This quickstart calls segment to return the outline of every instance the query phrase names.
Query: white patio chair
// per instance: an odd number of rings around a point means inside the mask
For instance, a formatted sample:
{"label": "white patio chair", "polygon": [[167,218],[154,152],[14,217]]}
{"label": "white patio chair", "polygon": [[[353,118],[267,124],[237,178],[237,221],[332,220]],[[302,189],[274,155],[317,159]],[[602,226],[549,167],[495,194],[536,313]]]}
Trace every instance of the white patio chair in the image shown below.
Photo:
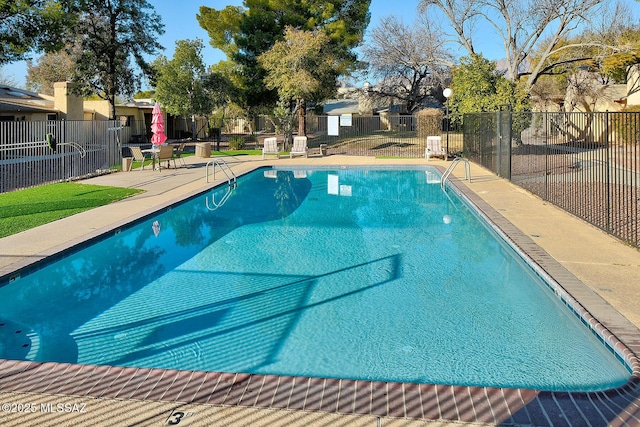
{"label": "white patio chair", "polygon": [[298,155],[308,157],[307,136],[296,136],[293,140],[293,146],[290,152],[290,158],[293,158],[294,155]]}
{"label": "white patio chair", "polygon": [[263,161],[265,159],[265,155],[269,154],[273,154],[277,155],[278,160],[280,157],[280,151],[278,147],[277,140],[274,136],[269,138],[265,138],[264,140],[264,144],[262,150],[262,157]]}
{"label": "white patio chair", "polygon": [[446,159],[447,155],[446,149],[442,147],[442,138],[439,136],[427,136],[427,142],[425,150],[425,158],[429,161],[431,157],[443,157],[443,159]]}

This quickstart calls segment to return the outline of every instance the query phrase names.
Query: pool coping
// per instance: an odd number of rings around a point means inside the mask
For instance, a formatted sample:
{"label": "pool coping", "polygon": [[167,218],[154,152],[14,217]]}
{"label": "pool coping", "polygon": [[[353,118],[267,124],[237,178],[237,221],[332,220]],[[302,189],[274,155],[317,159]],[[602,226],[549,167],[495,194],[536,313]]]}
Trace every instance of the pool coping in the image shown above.
{"label": "pool coping", "polygon": [[[483,215],[560,286],[557,290],[566,292],[565,298],[579,315],[603,335],[611,347],[619,352],[632,369],[632,379],[622,387],[599,392],[559,392],[519,389],[385,382],[192,371],[117,367],[48,362],[0,360],[0,393],[35,393],[39,394],[229,406],[271,409],[286,409],[323,412],[346,415],[365,415],[423,420],[522,425],[573,425],[640,424],[640,369],[637,356],[640,351],[640,336],[638,329],[460,181],[452,176],[451,184],[473,203]],[[90,239],[112,232],[128,222],[145,217],[174,203],[201,193],[202,189],[115,224],[110,229],[97,231]],[[66,250],[84,242],[75,242],[55,250]]]}

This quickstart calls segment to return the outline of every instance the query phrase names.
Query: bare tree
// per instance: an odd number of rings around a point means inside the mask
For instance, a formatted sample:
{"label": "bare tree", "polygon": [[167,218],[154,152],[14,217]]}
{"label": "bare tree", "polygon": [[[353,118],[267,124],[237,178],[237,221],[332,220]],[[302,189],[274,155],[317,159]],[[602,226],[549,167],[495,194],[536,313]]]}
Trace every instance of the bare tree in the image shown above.
{"label": "bare tree", "polygon": [[6,73],[4,69],[0,67],[0,83],[1,85],[13,87],[17,87],[18,83],[17,82],[12,74]]}
{"label": "bare tree", "polygon": [[408,112],[412,112],[419,107],[422,101],[430,95],[434,87],[439,87],[444,79],[448,74],[448,67],[453,66],[453,57],[445,47],[445,40],[442,33],[424,21],[408,26],[394,16],[383,18],[380,22],[371,32],[369,42],[362,47],[363,58],[369,64],[369,75],[380,80],[373,87],[372,95],[398,100],[405,104]]}
{"label": "bare tree", "polygon": [[76,67],[75,58],[66,51],[62,50],[57,52],[47,53],[41,56],[34,62],[31,60],[27,60],[27,72],[26,85],[27,89],[43,94],[50,95],[54,95],[54,83],[70,80]]}
{"label": "bare tree", "polygon": [[603,82],[598,74],[584,70],[579,71],[579,72],[572,74],[568,80],[565,104],[565,111],[577,111],[592,112],[596,111],[596,104],[600,101],[606,99],[606,92],[608,85]]}
{"label": "bare tree", "polygon": [[[419,10],[425,14],[435,11],[441,11],[449,21],[454,31],[457,42],[471,54],[477,53],[474,43],[475,30],[478,23],[483,21],[493,27],[504,46],[508,78],[516,80],[526,77],[527,87],[532,87],[541,75],[547,74],[557,65],[580,62],[593,57],[584,57],[580,47],[597,47],[612,52],[619,48],[607,44],[604,40],[593,38],[574,44],[563,43],[572,33],[588,26],[591,21],[608,3],[604,0],[421,0]],[[534,50],[540,56],[529,70],[529,57]],[[616,22],[610,22],[608,26],[615,26]],[[558,55],[561,51],[567,54]]]}

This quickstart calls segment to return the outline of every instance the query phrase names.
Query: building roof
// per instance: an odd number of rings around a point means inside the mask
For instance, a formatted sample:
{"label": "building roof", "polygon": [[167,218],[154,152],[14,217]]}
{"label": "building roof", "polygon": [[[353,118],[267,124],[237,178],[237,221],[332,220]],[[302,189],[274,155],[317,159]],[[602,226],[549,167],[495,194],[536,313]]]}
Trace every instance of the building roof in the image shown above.
{"label": "building roof", "polygon": [[133,99],[122,103],[118,103],[117,106],[129,107],[141,109],[153,109],[154,105],[155,105],[155,101],[149,98],[144,99]]}
{"label": "building roof", "polygon": [[334,99],[332,100],[327,100],[323,108],[323,113],[329,115],[355,114],[359,113],[359,99]]}
{"label": "building roof", "polygon": [[[28,113],[58,113],[61,111],[55,105],[54,98],[50,96],[40,94],[23,89],[12,87],[5,85],[0,85],[0,113],[9,113],[13,114]],[[118,103],[117,106],[130,107],[142,110],[152,109],[155,103],[152,99],[134,99],[122,103]],[[84,112],[95,112],[91,108],[83,107]]]}
{"label": "building roof", "polygon": [[22,89],[6,86],[0,86],[0,112],[59,112],[54,106],[53,98]]}

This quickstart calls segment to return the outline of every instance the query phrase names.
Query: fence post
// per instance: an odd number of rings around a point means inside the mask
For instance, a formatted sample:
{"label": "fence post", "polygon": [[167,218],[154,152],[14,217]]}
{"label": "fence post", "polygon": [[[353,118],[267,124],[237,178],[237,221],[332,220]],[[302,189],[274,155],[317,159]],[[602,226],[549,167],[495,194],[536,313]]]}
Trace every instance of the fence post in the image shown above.
{"label": "fence post", "polygon": [[606,230],[609,234],[612,231],[611,226],[611,193],[610,195],[611,169],[610,161],[611,155],[611,145],[609,139],[609,114],[608,110],[605,114],[605,129],[606,161],[605,161],[607,173],[606,174],[606,184],[605,188],[606,200]]}
{"label": "fence post", "polygon": [[511,180],[511,157],[512,121],[512,116],[513,112],[510,110],[505,111],[501,109],[497,113],[497,151],[496,168],[498,176]]}
{"label": "fence post", "polygon": [[496,158],[497,156],[496,163],[496,171],[497,175],[502,177],[502,117],[502,112],[500,109],[496,114],[496,141],[497,149]]}
{"label": "fence post", "polygon": [[506,130],[507,132],[507,136],[508,137],[504,138],[506,146],[506,173],[504,177],[510,181],[511,181],[512,169],[511,171],[512,163],[512,143],[513,121],[513,111],[509,108],[507,118],[508,118]]}
{"label": "fence post", "polygon": [[550,175],[549,166],[549,137],[551,136],[551,132],[549,116],[550,112],[544,112],[544,150],[544,161],[545,165],[544,176],[545,183],[544,188],[544,194],[543,199],[548,201],[549,193],[549,187],[550,183],[549,179]]}

